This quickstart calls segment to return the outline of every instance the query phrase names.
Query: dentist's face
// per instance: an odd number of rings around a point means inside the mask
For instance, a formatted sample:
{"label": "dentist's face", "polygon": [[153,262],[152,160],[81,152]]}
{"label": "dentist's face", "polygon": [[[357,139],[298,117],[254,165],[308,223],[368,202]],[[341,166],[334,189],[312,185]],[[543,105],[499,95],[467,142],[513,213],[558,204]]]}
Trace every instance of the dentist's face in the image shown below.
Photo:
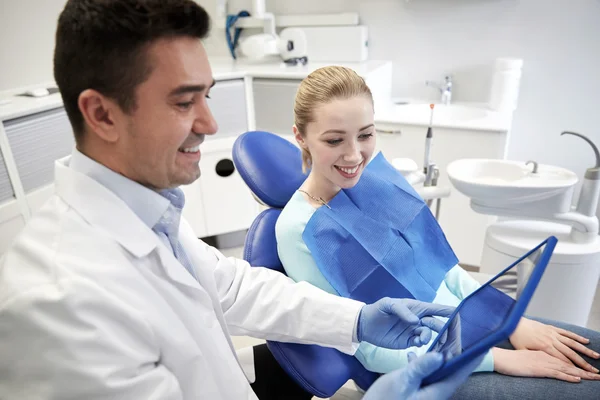
{"label": "dentist's face", "polygon": [[200,148],[205,136],[215,134],[218,128],[207,103],[210,89],[214,83],[207,55],[200,40],[185,37],[160,40],[150,46],[147,53],[153,70],[148,79],[139,86],[136,91],[137,110],[128,115],[122,114],[119,120],[122,131],[113,156],[120,157],[122,173],[145,186],[158,189],[164,189],[192,183],[200,176],[199,162],[201,157]]}
{"label": "dentist's face", "polygon": [[312,169],[311,174],[317,174],[337,187],[344,189],[353,187],[359,180],[365,166],[372,156],[375,146],[375,134],[373,105],[370,99],[364,96],[358,96],[348,99],[337,99],[321,105],[314,110],[314,122],[307,125],[304,143],[300,143],[310,152],[312,159]]}

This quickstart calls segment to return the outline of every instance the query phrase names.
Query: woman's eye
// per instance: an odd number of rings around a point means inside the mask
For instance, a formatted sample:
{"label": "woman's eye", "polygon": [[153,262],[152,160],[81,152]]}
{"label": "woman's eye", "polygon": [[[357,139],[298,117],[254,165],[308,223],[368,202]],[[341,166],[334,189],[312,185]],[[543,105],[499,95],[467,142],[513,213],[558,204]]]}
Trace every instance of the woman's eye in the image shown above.
{"label": "woman's eye", "polygon": [[342,139],[330,139],[332,140],[327,140],[326,142],[331,145],[336,145],[342,142]]}
{"label": "woman's eye", "polygon": [[367,133],[369,134],[364,134],[360,135],[360,138],[364,140],[366,140],[373,136],[373,134],[371,133]]}

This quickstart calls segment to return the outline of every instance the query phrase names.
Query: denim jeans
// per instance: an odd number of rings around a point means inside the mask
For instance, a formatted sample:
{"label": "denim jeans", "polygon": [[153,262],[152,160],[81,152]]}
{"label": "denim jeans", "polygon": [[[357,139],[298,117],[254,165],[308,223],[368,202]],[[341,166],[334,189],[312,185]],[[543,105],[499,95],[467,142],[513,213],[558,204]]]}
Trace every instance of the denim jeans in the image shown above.
{"label": "denim jeans", "polygon": [[[563,400],[574,399],[580,400],[589,399],[600,399],[600,381],[591,381],[582,379],[580,383],[572,383],[549,378],[529,378],[508,376],[493,372],[474,373],[455,393],[452,398],[458,400],[478,400],[482,399],[515,400],[544,399],[542,400],[559,399]],[[554,321],[535,318],[529,318],[537,321],[571,331],[589,339],[590,343],[586,346],[600,353],[600,333],[589,329]],[[582,355],[584,359],[596,368],[600,369],[600,360],[595,360]],[[510,342],[506,341],[495,347],[514,349]]]}

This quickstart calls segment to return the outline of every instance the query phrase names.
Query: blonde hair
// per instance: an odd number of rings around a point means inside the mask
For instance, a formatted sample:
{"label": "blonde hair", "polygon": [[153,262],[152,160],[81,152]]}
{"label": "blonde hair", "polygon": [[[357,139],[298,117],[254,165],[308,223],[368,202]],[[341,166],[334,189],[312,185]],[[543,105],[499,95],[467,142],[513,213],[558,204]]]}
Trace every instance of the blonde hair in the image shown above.
{"label": "blonde hair", "polygon": [[[373,103],[372,94],[364,79],[358,75],[355,71],[349,68],[338,66],[327,66],[316,70],[307,76],[301,83],[296,94],[294,108],[294,122],[297,129],[302,137],[306,137],[306,128],[309,123],[314,122],[314,109],[320,105],[325,104],[337,99],[347,99],[359,96],[365,96]],[[302,162],[303,172],[305,173],[312,163],[312,158],[309,151],[303,148],[302,151]]]}

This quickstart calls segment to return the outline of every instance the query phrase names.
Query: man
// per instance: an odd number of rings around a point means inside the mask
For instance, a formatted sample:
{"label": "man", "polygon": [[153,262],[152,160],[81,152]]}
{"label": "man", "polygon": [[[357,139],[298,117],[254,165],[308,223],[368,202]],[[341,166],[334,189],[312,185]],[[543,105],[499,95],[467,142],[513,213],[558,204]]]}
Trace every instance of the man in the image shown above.
{"label": "man", "polygon": [[[452,309],[419,302],[387,299],[368,305],[327,294],[307,284],[295,284],[281,274],[227,258],[197,239],[185,221],[180,219],[184,198],[177,186],[191,183],[199,177],[200,148],[205,136],[218,132],[206,101],[214,81],[201,39],[208,33],[209,19],[205,11],[191,0],[69,0],[59,18],[53,70],[78,144],[70,157],[56,162],[55,194],[30,221],[0,263],[0,399],[256,399],[236,359],[229,335],[233,334],[331,346],[352,355],[358,341],[368,341],[381,347],[398,348],[424,344],[441,325],[432,315],[448,316]],[[373,399],[448,394],[470,373],[465,369],[456,380],[420,390],[421,379],[442,365],[441,355],[430,355],[414,362],[407,372],[381,378],[366,395]]]}

